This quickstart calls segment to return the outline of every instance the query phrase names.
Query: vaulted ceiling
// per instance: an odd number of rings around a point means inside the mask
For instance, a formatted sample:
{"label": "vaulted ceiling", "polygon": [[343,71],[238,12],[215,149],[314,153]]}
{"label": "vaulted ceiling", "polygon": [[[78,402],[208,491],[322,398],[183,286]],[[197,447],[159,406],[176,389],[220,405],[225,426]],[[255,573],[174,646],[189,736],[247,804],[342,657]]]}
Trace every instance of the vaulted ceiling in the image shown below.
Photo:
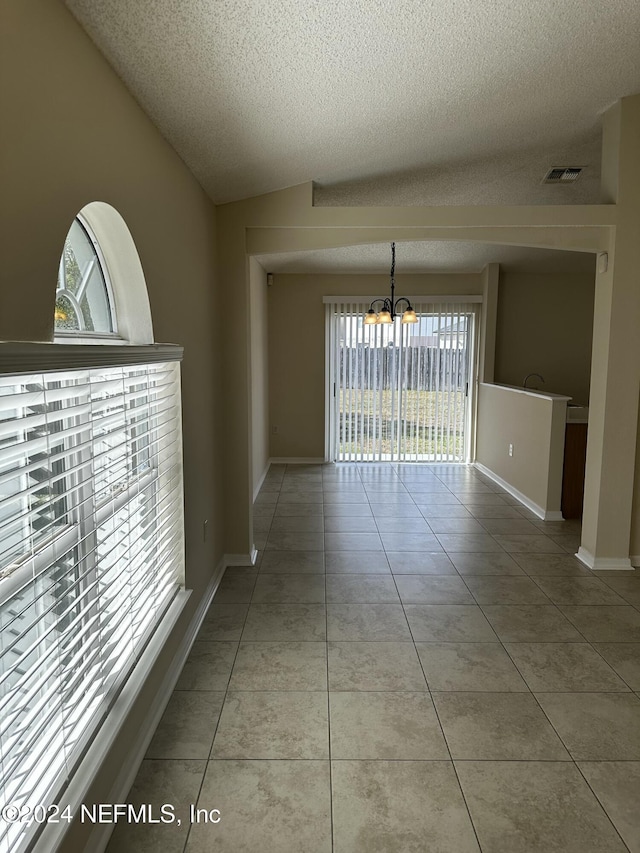
{"label": "vaulted ceiling", "polygon": [[[602,113],[620,97],[640,91],[640,4],[635,0],[528,0],[245,0],[65,0],[69,8],[216,204],[251,196],[312,180],[316,182],[316,205],[404,204],[579,204],[599,202],[600,130]],[[583,166],[585,171],[573,186],[553,186],[542,183],[546,171],[555,166]]]}

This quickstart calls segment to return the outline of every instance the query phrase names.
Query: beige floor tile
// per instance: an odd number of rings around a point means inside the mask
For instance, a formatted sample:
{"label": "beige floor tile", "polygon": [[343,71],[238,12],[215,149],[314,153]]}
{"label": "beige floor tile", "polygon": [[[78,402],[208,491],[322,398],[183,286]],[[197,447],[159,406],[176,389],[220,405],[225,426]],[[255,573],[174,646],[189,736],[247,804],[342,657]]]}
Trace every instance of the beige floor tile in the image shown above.
{"label": "beige floor tile", "polygon": [[389,563],[384,551],[349,551],[335,552],[327,551],[325,555],[326,573],[363,573],[367,574],[376,573],[390,573]]}
{"label": "beige floor tile", "polygon": [[448,762],[399,761],[334,761],[332,765],[333,795],[334,853],[439,853],[480,853],[452,765]]}
{"label": "beige floor tile", "polygon": [[411,641],[411,636],[402,605],[398,604],[355,603],[341,604],[329,603],[327,607],[327,635],[329,640],[342,641],[368,641],[372,642],[387,641]]}
{"label": "beige floor tile", "polygon": [[502,496],[492,492],[483,493],[473,492],[457,492],[456,495],[464,506],[504,506],[508,505],[507,500]]}
{"label": "beige floor tile", "polygon": [[482,610],[501,641],[506,642],[568,642],[585,640],[582,635],[557,607],[550,605],[483,605]]}
{"label": "beige floor tile", "polygon": [[450,490],[436,478],[426,479],[407,477],[403,477],[402,480],[405,486],[414,499],[419,495],[435,496],[442,495],[451,495]]}
{"label": "beige floor tile", "polygon": [[373,514],[368,503],[336,503],[326,502],[324,505],[324,514],[325,518],[330,517],[364,517],[373,518]]}
{"label": "beige floor tile", "polygon": [[325,499],[342,499],[347,500],[352,497],[361,498],[366,498],[366,492],[363,486],[355,482],[351,484],[334,482],[330,483],[325,480],[322,487]]}
{"label": "beige floor tile", "polygon": [[249,603],[228,603],[214,599],[206,615],[198,634],[198,639],[202,641],[239,641],[249,607]]}
{"label": "beige floor tile", "polygon": [[503,549],[510,553],[563,553],[563,548],[547,536],[542,534],[538,535],[516,534],[496,534],[496,540]]}
{"label": "beige floor tile", "polygon": [[253,509],[253,513],[254,519],[273,519],[275,512],[275,504],[254,504]]}
{"label": "beige floor tile", "polygon": [[593,643],[594,647],[617,673],[629,686],[633,691],[640,691],[640,643]]}
{"label": "beige floor tile", "polygon": [[494,505],[490,504],[474,504],[467,504],[467,508],[471,515],[478,519],[514,519],[518,520],[524,517],[518,508],[502,503]]}
{"label": "beige floor tile", "polygon": [[640,853],[640,762],[580,762],[578,766],[626,844],[632,853]]}
{"label": "beige floor tile", "polygon": [[413,644],[406,642],[328,642],[329,689],[333,691],[427,691],[427,685]]}
{"label": "beige floor tile", "polygon": [[625,601],[602,582],[596,578],[576,577],[537,577],[536,582],[554,604],[581,605],[624,605]]}
{"label": "beige floor tile", "polygon": [[284,690],[327,690],[326,645],[321,642],[243,642],[240,645],[229,685],[230,690],[256,690],[261,691]]}
{"label": "beige floor tile", "polygon": [[495,488],[485,482],[475,480],[462,483],[449,483],[448,487],[457,497],[465,498],[474,495],[488,496],[497,494]]}
{"label": "beige floor tile", "polygon": [[261,491],[255,500],[254,505],[258,507],[264,506],[275,505],[278,500],[279,491]]}
{"label": "beige floor tile", "polygon": [[581,521],[576,519],[569,519],[558,521],[545,521],[536,517],[532,519],[532,523],[544,533],[550,535],[576,534],[580,534],[581,530]]}
{"label": "beige floor tile", "polygon": [[352,602],[369,603],[399,603],[400,601],[394,578],[388,576],[357,574],[350,575],[346,574],[332,574],[327,577],[326,582],[327,601],[342,603]]}
{"label": "beige floor tile", "polygon": [[398,518],[402,519],[411,518],[423,518],[422,514],[418,508],[410,498],[403,501],[370,502],[371,511],[376,519],[385,521],[389,519]]}
{"label": "beige floor tile", "polygon": [[412,498],[406,489],[402,486],[388,487],[376,489],[368,485],[365,485],[368,500],[374,510],[379,505],[387,506],[406,507],[413,508],[415,505]]}
{"label": "beige floor tile", "polygon": [[502,552],[502,548],[493,537],[488,534],[438,534],[437,537],[441,545],[446,552],[452,554],[456,552],[476,553],[497,552]]}
{"label": "beige floor tile", "polygon": [[228,691],[213,745],[212,758],[221,759],[325,759],[329,758],[327,695],[323,692],[238,692]]}
{"label": "beige floor tile", "polygon": [[576,554],[581,544],[581,536],[578,534],[550,534],[550,538],[559,545],[569,554]]}
{"label": "beige floor tile", "polygon": [[461,577],[446,576],[398,575],[395,579],[402,604],[443,604],[474,605],[474,599]]}
{"label": "beige floor tile", "polygon": [[609,693],[538,693],[537,698],[548,717],[575,760],[640,760],[640,699],[633,694]]}
{"label": "beige floor tile", "polygon": [[512,557],[504,552],[496,552],[494,553],[451,553],[451,560],[458,572],[463,576],[472,575],[491,575],[522,576],[524,572]]}
{"label": "beige floor tile", "polygon": [[132,788],[127,798],[127,802],[138,808],[143,804],[152,806],[154,819],[160,818],[160,809],[163,804],[174,806],[175,821],[171,823],[141,823],[118,821],[107,847],[107,853],[157,853],[160,849],[164,853],[182,853],[189,829],[189,806],[196,801],[205,771],[206,760],[143,760]]}
{"label": "beige floor tile", "polygon": [[528,762],[456,761],[456,770],[484,853],[625,853],[625,848],[611,824],[575,765],[567,762]]}
{"label": "beige floor tile", "polygon": [[288,487],[283,485],[280,494],[280,501],[287,503],[296,503],[317,504],[321,505],[323,502],[323,497],[321,485],[315,486],[307,486],[299,488]]}
{"label": "beige floor tile", "polygon": [[404,536],[408,534],[428,535],[432,534],[432,528],[421,515],[420,517],[395,518],[391,519],[377,518],[376,523],[379,532],[383,537],[385,536],[402,534]]}
{"label": "beige floor tile", "polygon": [[527,577],[471,576],[465,576],[465,582],[479,605],[501,604],[506,605],[534,604],[542,605],[550,603],[549,599],[533,581]]}
{"label": "beige floor tile", "polygon": [[272,641],[326,641],[326,612],[324,604],[252,604],[249,610],[242,637],[245,642]]}
{"label": "beige floor tile", "polygon": [[252,603],[324,603],[325,597],[325,576],[318,574],[260,574],[257,579],[252,598]]}
{"label": "beige floor tile", "polygon": [[536,554],[514,553],[513,558],[523,569],[526,573],[533,577],[544,576],[557,577],[568,576],[575,576],[592,577],[592,573],[578,560],[572,556],[564,554]]}
{"label": "beige floor tile", "polygon": [[324,526],[325,532],[360,533],[378,533],[378,528],[374,520],[372,515],[366,516],[335,516],[331,515],[324,518]]}
{"label": "beige floor tile", "polygon": [[437,534],[461,533],[468,534],[483,534],[487,531],[478,521],[470,517],[457,518],[445,517],[438,518],[432,517],[429,525],[432,531]]}
{"label": "beige floor tile", "polygon": [[324,573],[324,556],[322,552],[314,551],[278,551],[273,550],[264,552],[260,568],[260,574],[284,573],[289,574],[296,573],[307,574]]}
{"label": "beige floor tile", "polygon": [[478,760],[569,760],[569,755],[531,693],[490,693],[434,692],[433,697],[437,712],[453,759]]}
{"label": "beige floor tile", "polygon": [[628,603],[637,607],[640,606],[640,580],[635,575],[631,577],[607,577],[607,573],[603,572],[599,577],[607,586],[613,590]]}
{"label": "beige floor tile", "polygon": [[589,642],[640,642],[640,612],[631,606],[616,606],[596,605],[592,606],[570,605],[560,605],[560,609],[584,636]]}
{"label": "beige floor tile", "polygon": [[380,536],[385,550],[400,552],[436,552],[441,549],[440,543],[434,534],[430,533],[384,533]]}
{"label": "beige floor tile", "polygon": [[324,528],[324,522],[322,514],[317,515],[295,516],[280,516],[272,520],[270,527],[267,531],[276,534],[288,532],[322,532]]}
{"label": "beige floor tile", "polygon": [[450,558],[442,551],[434,552],[407,552],[387,551],[386,555],[393,574],[457,575],[457,573]]}
{"label": "beige floor tile", "polygon": [[405,605],[405,611],[413,638],[417,642],[449,641],[447,642],[490,642],[498,639],[478,605]]}
{"label": "beige floor tile", "polygon": [[197,640],[194,644],[176,685],[176,690],[189,690],[222,691],[226,690],[229,678],[238,647],[238,642],[205,642]]}
{"label": "beige floor tile", "polygon": [[353,551],[360,552],[365,551],[382,551],[383,549],[381,538],[378,533],[332,533],[328,532],[325,536],[325,546],[328,551]]}
{"label": "beige floor tile", "polygon": [[331,853],[331,816],[329,766],[328,761],[310,760],[216,760],[209,762],[197,806],[202,809],[219,809],[221,821],[216,825],[197,824],[192,827],[184,853],[209,853],[216,850],[226,853],[255,853],[259,851],[279,853]]}
{"label": "beige floor tile", "polygon": [[535,535],[539,535],[540,532],[533,523],[521,517],[519,518],[495,518],[491,519],[487,518],[482,519],[482,527],[489,533],[493,535],[500,534],[516,534],[520,535],[524,534]]}
{"label": "beige floor tile", "polygon": [[324,534],[321,532],[277,532],[271,531],[266,546],[266,550],[295,550],[322,551],[324,547]]}
{"label": "beige floor tile", "polygon": [[429,689],[433,691],[527,692],[528,688],[518,671],[500,643],[468,643],[416,643],[417,651],[425,673]]}
{"label": "beige floor tile", "polygon": [[330,692],[331,754],[333,759],[359,759],[420,760],[449,759],[449,753],[431,699],[427,693],[393,692]]}
{"label": "beige floor tile", "polygon": [[232,569],[227,569],[215,593],[214,602],[220,603],[248,603],[251,599],[258,572],[258,568],[243,568],[236,570]]}
{"label": "beige floor tile", "polygon": [[535,692],[566,692],[629,691],[628,687],[589,643],[546,643],[507,643],[506,648],[531,690]]}
{"label": "beige floor tile", "polygon": [[320,503],[309,503],[297,502],[292,499],[286,500],[282,499],[278,501],[275,511],[274,519],[293,516],[318,516],[322,517],[323,513],[323,505]]}
{"label": "beige floor tile", "polygon": [[472,516],[468,508],[459,503],[452,494],[450,498],[442,499],[444,496],[436,498],[429,502],[425,502],[426,496],[422,495],[416,503],[422,514],[429,523],[431,519],[446,518],[453,518],[470,519]]}
{"label": "beige floor tile", "polygon": [[174,691],[147,750],[146,759],[208,759],[215,732],[225,695],[224,691]]}

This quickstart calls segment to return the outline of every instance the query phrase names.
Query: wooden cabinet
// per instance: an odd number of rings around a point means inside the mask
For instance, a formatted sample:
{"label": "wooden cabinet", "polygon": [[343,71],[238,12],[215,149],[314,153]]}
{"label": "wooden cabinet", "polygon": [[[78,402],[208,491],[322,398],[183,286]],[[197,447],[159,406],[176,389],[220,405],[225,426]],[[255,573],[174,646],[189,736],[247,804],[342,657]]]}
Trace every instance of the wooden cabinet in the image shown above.
{"label": "wooden cabinet", "polygon": [[578,519],[582,517],[582,512],[585,474],[587,435],[587,423],[570,423],[566,423],[561,508],[564,519]]}

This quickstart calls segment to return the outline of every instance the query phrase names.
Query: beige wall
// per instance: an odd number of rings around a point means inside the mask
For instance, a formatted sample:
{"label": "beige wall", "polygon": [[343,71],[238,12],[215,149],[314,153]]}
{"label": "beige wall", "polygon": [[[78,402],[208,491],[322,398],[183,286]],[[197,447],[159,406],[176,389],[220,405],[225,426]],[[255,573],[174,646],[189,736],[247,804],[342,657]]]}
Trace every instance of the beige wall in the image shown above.
{"label": "beige wall", "polygon": [[[636,450],[635,465],[635,487],[632,506],[632,521],[631,530],[630,553],[633,565],[640,568],[640,432],[639,430]],[[639,414],[639,424],[640,422],[640,412]]]}
{"label": "beige wall", "polygon": [[268,365],[269,361],[268,344],[267,276],[265,271],[253,257],[250,261],[249,281],[250,285],[250,336],[251,358],[251,428],[253,493],[255,497],[267,468],[269,457],[269,386]]}
{"label": "beige wall", "polygon": [[[286,457],[324,458],[325,449],[325,308],[322,296],[347,295],[371,297],[389,294],[389,277],[384,275],[313,275],[275,274],[273,286],[269,290],[269,376],[271,425],[277,427],[279,433],[271,435],[270,457]],[[403,275],[396,277],[396,295],[424,295],[482,294],[482,277],[478,275]]]}
{"label": "beige wall", "polygon": [[588,565],[607,568],[627,568],[629,553],[636,554],[631,546],[640,539],[640,481],[636,475],[634,463],[638,440],[638,412],[640,393],[640,289],[638,277],[640,260],[640,94],[623,99],[608,111],[604,123],[603,146],[603,190],[607,199],[616,203],[617,226],[611,235],[606,266],[599,268],[596,277],[593,357],[581,552]]}
{"label": "beige wall", "polygon": [[[478,398],[477,461],[546,513],[560,513],[565,426],[566,404],[533,394],[481,383]],[[513,445],[513,455],[509,456],[509,444]]]}
{"label": "beige wall", "polygon": [[[0,253],[0,339],[51,340],[56,273],[65,235],[77,210],[97,199],[111,204],[123,215],[136,243],[147,281],[156,341],[184,344],[183,395],[187,585],[195,591],[135,708],[91,795],[106,803],[111,781],[128,754],[132,741],[203,592],[223,554],[220,406],[216,396],[221,358],[218,335],[212,333],[211,304],[216,295],[215,209],[171,147],[166,143],[59,0],[26,0],[2,4],[2,23],[0,115],[4,117],[1,134]],[[82,850],[82,831],[64,849]],[[203,519],[209,519],[208,541],[203,541]]]}
{"label": "beige wall", "polygon": [[501,271],[499,285],[495,375],[495,382],[521,386],[526,375],[533,372],[540,373],[546,382],[539,386],[543,391],[571,396],[577,403],[588,404],[589,393],[594,304],[595,270],[593,275],[566,275],[510,273]]}

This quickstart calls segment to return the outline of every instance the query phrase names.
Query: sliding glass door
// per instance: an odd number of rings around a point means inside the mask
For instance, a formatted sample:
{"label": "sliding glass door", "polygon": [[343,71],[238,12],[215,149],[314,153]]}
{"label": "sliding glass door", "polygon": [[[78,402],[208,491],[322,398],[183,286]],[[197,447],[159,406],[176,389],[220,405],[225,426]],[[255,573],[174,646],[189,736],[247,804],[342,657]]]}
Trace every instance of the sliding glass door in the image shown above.
{"label": "sliding glass door", "polygon": [[470,456],[471,391],[476,305],[454,302],[447,304],[413,304],[419,319],[417,324],[402,325],[399,317],[390,325],[364,325],[363,318],[369,305],[357,303],[334,303],[327,306],[329,357],[329,456],[335,461],[391,461],[402,462],[435,461],[465,462]]}

